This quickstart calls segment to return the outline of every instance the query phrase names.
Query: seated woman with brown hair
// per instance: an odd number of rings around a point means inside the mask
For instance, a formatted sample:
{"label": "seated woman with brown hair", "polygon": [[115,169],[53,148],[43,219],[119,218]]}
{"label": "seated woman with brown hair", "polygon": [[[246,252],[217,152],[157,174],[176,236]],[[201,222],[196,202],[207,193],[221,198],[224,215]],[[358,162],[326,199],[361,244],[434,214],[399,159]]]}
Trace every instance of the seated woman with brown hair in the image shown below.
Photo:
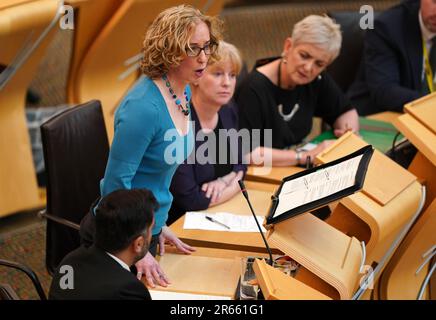
{"label": "seated woman with brown hair", "polygon": [[236,148],[230,143],[237,131],[238,122],[236,105],[231,99],[235,90],[236,78],[241,69],[242,63],[238,50],[231,44],[221,41],[217,49],[220,60],[209,65],[201,78],[191,84],[192,96],[191,105],[192,117],[195,127],[196,140],[194,150],[189,159],[179,166],[173,178],[170,189],[173,195],[173,203],[169,215],[168,223],[172,223],[187,211],[200,210],[222,203],[230,199],[240,191],[237,181],[243,178],[246,168],[242,163],[242,155],[240,145]]}

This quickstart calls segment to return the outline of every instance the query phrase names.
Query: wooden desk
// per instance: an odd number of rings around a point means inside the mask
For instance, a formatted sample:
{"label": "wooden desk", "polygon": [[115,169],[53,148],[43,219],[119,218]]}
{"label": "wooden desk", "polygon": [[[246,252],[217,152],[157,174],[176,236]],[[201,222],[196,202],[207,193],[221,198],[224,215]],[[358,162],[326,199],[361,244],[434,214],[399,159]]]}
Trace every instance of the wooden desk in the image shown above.
{"label": "wooden desk", "polygon": [[168,253],[158,258],[159,264],[172,283],[166,288],[162,287],[157,287],[152,290],[176,293],[187,293],[199,295],[209,295],[232,299],[236,291],[241,268],[241,260],[237,258],[222,258]]}
{"label": "wooden desk", "polygon": [[375,120],[383,121],[391,123],[393,123],[396,118],[401,115],[401,113],[386,111],[387,112],[383,112],[367,116],[367,118]]}
{"label": "wooden desk", "polygon": [[[244,232],[227,232],[200,230],[187,230],[183,229],[184,220],[185,216],[182,216],[170,226],[172,230],[180,239],[193,246],[217,248],[242,251],[255,252],[266,252],[266,250],[261,235],[257,232],[248,233]],[[232,199],[223,204],[205,210],[205,212],[215,213],[216,212],[229,212],[234,214],[247,215],[252,216],[247,202],[241,193]],[[249,189],[247,188],[253,208],[257,216],[266,216],[270,204],[271,192]],[[273,250],[274,253],[280,253],[280,250]]]}
{"label": "wooden desk", "polygon": [[249,190],[253,190],[269,192],[271,195],[275,193],[275,192],[279,186],[278,184],[264,183],[252,181],[245,181],[244,183],[247,189]]}
{"label": "wooden desk", "polygon": [[[258,257],[269,258],[269,255],[266,253],[261,253],[255,252],[257,253],[247,251],[229,250],[216,248],[202,247],[195,247],[196,251],[191,254],[191,256],[199,256],[206,257],[223,258],[230,259],[246,257]],[[180,254],[175,247],[170,245],[165,245],[165,254],[169,253],[172,254]]]}
{"label": "wooden desk", "polygon": [[[246,180],[251,181],[274,184],[279,185],[283,178],[302,171],[305,169],[303,168],[293,166],[281,167],[264,167],[248,166],[248,168],[246,176]],[[386,122],[393,123],[396,118],[402,114],[394,112],[382,112],[367,117],[367,118]]]}
{"label": "wooden desk", "polygon": [[281,183],[283,178],[302,171],[305,169],[293,166],[281,167],[266,167],[262,168],[262,167],[249,166],[246,175],[246,180],[251,181],[266,183],[279,185]]}

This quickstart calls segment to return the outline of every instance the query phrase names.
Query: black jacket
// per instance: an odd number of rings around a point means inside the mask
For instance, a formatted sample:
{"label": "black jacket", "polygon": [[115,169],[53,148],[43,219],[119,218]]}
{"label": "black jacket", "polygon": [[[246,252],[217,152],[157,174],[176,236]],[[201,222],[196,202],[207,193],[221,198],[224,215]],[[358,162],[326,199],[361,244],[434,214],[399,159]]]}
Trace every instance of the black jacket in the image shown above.
{"label": "black jacket", "polygon": [[361,66],[356,79],[348,91],[348,95],[361,116],[388,110],[402,112],[404,104],[412,101],[423,95],[422,90],[423,59],[422,40],[419,18],[420,0],[407,0],[380,14],[374,21],[374,29],[368,29],[365,35],[364,52]]}
{"label": "black jacket", "polygon": [[[54,274],[49,293],[49,299],[56,300],[149,300],[151,299],[148,289],[130,272],[126,270],[116,261],[105,252],[93,246],[86,248],[82,246],[67,255],[62,261]],[[66,265],[71,266],[73,273],[72,282],[75,289],[62,289],[60,285],[66,283],[68,272],[60,273],[61,268]]]}

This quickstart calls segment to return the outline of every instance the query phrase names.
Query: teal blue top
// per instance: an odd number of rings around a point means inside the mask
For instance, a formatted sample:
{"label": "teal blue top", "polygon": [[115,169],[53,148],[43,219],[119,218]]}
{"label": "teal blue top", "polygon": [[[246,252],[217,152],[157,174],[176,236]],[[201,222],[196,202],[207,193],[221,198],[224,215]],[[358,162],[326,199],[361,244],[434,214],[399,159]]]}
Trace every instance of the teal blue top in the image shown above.
{"label": "teal blue top", "polygon": [[[152,191],[160,206],[155,213],[155,225],[153,229],[153,235],[158,234],[165,224],[172,201],[172,196],[169,189],[173,175],[179,164],[183,162],[191,152],[193,148],[194,136],[191,121],[189,125],[188,135],[181,136],[176,129],[160,91],[153,81],[146,77],[141,77],[120,104],[115,114],[114,127],[115,132],[104,177],[100,183],[101,196],[105,196],[114,190],[125,189],[146,188]],[[189,100],[192,95],[188,86],[186,90]]]}

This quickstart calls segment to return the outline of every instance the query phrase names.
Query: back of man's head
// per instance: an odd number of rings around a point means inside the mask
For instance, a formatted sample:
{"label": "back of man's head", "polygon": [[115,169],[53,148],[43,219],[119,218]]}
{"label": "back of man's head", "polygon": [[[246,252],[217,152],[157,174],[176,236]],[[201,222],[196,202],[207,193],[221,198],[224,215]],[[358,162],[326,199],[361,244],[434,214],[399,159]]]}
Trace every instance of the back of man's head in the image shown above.
{"label": "back of man's head", "polygon": [[152,192],[146,189],[138,189],[128,190],[124,189],[115,191],[102,198],[96,210],[95,241],[95,245],[102,250],[112,253],[117,253],[127,248],[133,240],[139,236],[144,234],[153,222],[153,216],[159,205]]}

